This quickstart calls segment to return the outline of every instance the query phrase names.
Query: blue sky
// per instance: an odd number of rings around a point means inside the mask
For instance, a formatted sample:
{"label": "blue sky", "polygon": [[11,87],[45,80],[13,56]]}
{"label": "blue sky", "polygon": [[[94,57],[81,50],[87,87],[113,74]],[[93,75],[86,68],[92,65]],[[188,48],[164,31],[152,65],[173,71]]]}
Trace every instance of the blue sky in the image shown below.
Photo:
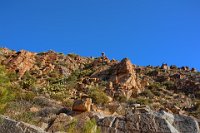
{"label": "blue sky", "polygon": [[46,51],[50,49],[60,52],[67,53],[76,53],[85,56],[99,56],[102,51],[104,51],[108,57],[120,60],[124,57],[130,58],[134,64],[141,65],[160,65],[164,62],[181,66],[185,65],[197,68],[200,70],[200,63],[199,59],[200,55],[200,0],[0,0],[0,46],[16,50],[24,49],[36,52]]}

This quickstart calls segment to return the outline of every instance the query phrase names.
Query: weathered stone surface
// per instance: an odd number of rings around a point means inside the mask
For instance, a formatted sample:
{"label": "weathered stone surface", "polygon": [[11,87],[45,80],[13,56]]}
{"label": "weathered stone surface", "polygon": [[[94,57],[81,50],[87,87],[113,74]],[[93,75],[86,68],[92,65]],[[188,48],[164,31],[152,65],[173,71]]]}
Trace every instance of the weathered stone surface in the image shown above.
{"label": "weathered stone surface", "polygon": [[103,70],[99,72],[94,73],[92,76],[93,77],[100,78],[102,80],[106,80],[110,82],[112,82],[113,85],[112,85],[117,91],[120,88],[124,90],[128,90],[132,90],[132,92],[130,91],[126,94],[125,95],[128,99],[132,94],[137,94],[143,91],[143,89],[141,85],[139,80],[137,79],[135,71],[133,66],[130,60],[126,58],[120,62],[114,65],[109,68]]}
{"label": "weathered stone surface", "polygon": [[78,111],[83,112],[90,111],[91,110],[92,100],[91,98],[85,98],[87,99],[76,100],[73,105],[72,110],[74,111]]}
{"label": "weathered stone surface", "polygon": [[23,122],[18,122],[7,117],[0,115],[0,133],[46,133],[45,131],[38,127],[33,126]]}
{"label": "weathered stone surface", "polygon": [[4,64],[8,64],[6,65],[9,66],[10,69],[15,71],[20,74],[19,75],[21,78],[27,70],[28,72],[33,66],[35,62],[35,55],[37,54],[23,50],[22,50],[18,52],[6,60],[5,60]]}
{"label": "weathered stone surface", "polygon": [[48,132],[52,132],[53,133],[53,132],[62,131],[66,131],[67,129],[67,127],[68,129],[70,125],[73,121],[73,117],[69,116],[65,114],[61,113],[62,114],[58,115],[52,125],[49,127]]}
{"label": "weathered stone surface", "polygon": [[98,126],[101,127],[103,133],[116,133],[121,132],[125,133],[129,132],[136,133],[146,132],[147,133],[199,133],[199,129],[198,122],[193,118],[188,116],[180,115],[175,115],[168,113],[164,111],[156,112],[154,112],[150,110],[147,112],[143,112],[137,113],[130,109],[126,111],[126,115],[121,117],[117,116],[109,116],[102,118],[98,120]]}

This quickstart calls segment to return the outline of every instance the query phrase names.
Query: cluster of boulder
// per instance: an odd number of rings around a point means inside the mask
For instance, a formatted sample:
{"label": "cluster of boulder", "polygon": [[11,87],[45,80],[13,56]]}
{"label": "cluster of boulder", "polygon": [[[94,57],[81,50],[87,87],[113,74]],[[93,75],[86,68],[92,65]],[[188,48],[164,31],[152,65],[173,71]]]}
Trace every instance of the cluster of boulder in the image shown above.
{"label": "cluster of boulder", "polygon": [[[78,125],[74,126],[77,128],[83,126],[83,123],[89,120],[95,119],[97,125],[103,133],[138,133],[142,132],[157,133],[200,133],[197,119],[182,114],[179,112],[183,111],[181,107],[175,106],[176,101],[179,101],[183,107],[192,107],[191,101],[196,98],[200,97],[199,91],[200,89],[200,77],[195,68],[183,67],[179,68],[173,65],[162,64],[162,66],[156,67],[149,66],[145,67],[141,67],[133,65],[130,60],[126,58],[121,61],[109,60],[103,52],[100,58],[87,58],[72,54],[66,56],[50,51],[38,54],[22,50],[17,52],[6,49],[0,49],[0,63],[5,66],[10,70],[14,71],[19,75],[19,79],[23,81],[23,75],[28,72],[37,79],[38,86],[43,86],[51,84],[53,87],[42,92],[50,99],[52,93],[68,94],[67,100],[73,100],[73,105],[69,108],[65,108],[61,103],[55,101],[50,104],[46,104],[52,100],[46,100],[46,98],[34,98],[34,103],[39,103],[43,106],[30,107],[30,112],[35,113],[38,118],[43,122],[43,129],[32,126],[22,122],[18,122],[0,115],[0,133],[9,132],[14,132],[18,133],[25,132],[29,133],[50,132],[57,132],[61,130],[66,130],[71,127],[75,120],[78,120]],[[168,101],[163,104],[165,108],[158,111],[152,111],[149,107],[138,104],[129,105],[127,100],[137,98],[138,95],[146,100],[151,97],[139,95],[149,88],[150,83],[157,83],[162,84],[167,83],[171,88],[167,90],[159,86],[156,91],[162,91],[162,95],[159,96],[158,92],[153,95],[151,100],[160,103],[164,101]],[[98,107],[93,103],[88,91],[93,87],[106,93],[109,100],[108,105],[103,105]],[[75,75],[77,79],[73,81],[76,85],[67,90],[68,78],[71,74],[73,76]],[[77,75],[72,73],[76,70],[87,73]],[[127,103],[121,103],[118,99],[122,97],[125,98]],[[168,102],[171,98],[175,98],[173,104]],[[45,93],[50,90],[49,96]],[[97,128],[91,129],[94,133]],[[65,92],[69,91],[69,93],[61,93],[61,91]],[[182,93],[172,94],[174,92],[180,92]],[[54,87],[54,83],[59,86]],[[63,86],[63,90],[59,88]],[[107,108],[108,112],[105,111]],[[125,104],[128,106],[123,106]],[[121,111],[122,113],[117,113]]]}
{"label": "cluster of boulder", "polygon": [[[116,115],[106,115],[101,112],[89,112],[85,109],[86,112],[79,114],[75,116],[70,116],[72,115],[62,113],[58,114],[54,121],[51,124],[46,131],[51,132],[57,132],[62,129],[63,130],[67,130],[74,121],[74,120],[78,120],[76,127],[79,126],[79,128],[84,125],[83,123],[94,118],[98,126],[101,130],[102,133],[139,133],[143,132],[154,133],[198,133],[200,132],[199,128],[198,123],[194,118],[188,116],[180,115],[174,115],[161,110],[157,112],[152,111],[148,106],[142,106],[137,104],[133,107],[127,108],[124,116]],[[40,128],[26,124],[21,122],[17,122],[8,118],[1,116],[0,132],[4,133],[5,132],[12,132],[19,133],[23,132],[30,133],[41,133],[45,131]],[[97,128],[91,130],[95,133]],[[73,108],[76,110],[81,110],[78,108]]]}
{"label": "cluster of boulder", "polygon": [[175,115],[168,113],[164,111],[155,112],[151,110],[147,107],[142,107],[138,106],[140,107],[135,107],[132,109],[127,109],[126,115],[124,116],[112,116],[101,118],[101,116],[97,118],[98,120],[98,124],[101,128],[103,133],[109,133],[107,132],[114,133],[138,133],[142,132],[161,133],[199,133],[200,129],[199,131],[198,123],[194,118],[186,116],[180,115]]}

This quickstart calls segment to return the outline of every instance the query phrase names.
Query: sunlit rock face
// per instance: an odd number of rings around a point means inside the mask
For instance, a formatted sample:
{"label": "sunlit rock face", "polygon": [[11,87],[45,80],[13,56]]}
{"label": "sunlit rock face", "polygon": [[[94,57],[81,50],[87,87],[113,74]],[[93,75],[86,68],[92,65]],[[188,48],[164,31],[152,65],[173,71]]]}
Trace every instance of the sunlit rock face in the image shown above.
{"label": "sunlit rock face", "polygon": [[198,123],[194,118],[182,115],[175,115],[168,113],[164,111],[157,112],[151,111],[149,108],[144,107],[134,110],[131,109],[127,110],[127,111],[125,116],[106,116],[102,118],[102,116],[96,117],[97,119],[98,117],[98,126],[100,126],[103,133],[139,133],[143,132],[154,133],[199,133],[199,130]]}
{"label": "sunlit rock face", "polygon": [[[119,91],[125,94],[125,96],[131,97],[130,96],[132,95],[141,93],[143,91],[143,87],[141,86],[141,82],[138,78],[137,80],[135,69],[134,71],[134,67],[130,60],[126,58],[124,58],[121,62],[117,63],[109,68],[105,70],[103,70],[91,76],[94,77],[102,79],[100,80],[105,80],[113,83],[113,87],[114,87],[116,91]],[[131,91],[129,91],[130,89]],[[131,92],[131,94],[129,93]]]}

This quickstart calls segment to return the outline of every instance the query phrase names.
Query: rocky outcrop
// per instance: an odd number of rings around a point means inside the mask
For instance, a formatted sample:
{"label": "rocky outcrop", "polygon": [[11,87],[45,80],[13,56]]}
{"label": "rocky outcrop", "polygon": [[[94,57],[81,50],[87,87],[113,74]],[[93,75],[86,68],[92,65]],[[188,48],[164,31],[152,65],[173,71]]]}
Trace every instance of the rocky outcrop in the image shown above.
{"label": "rocky outcrop", "polygon": [[[122,91],[126,97],[126,93],[127,94],[129,98],[131,96],[129,95],[141,93],[143,91],[143,87],[141,86],[140,81],[141,80],[137,79],[135,69],[134,71],[134,67],[129,59],[125,58],[120,62],[103,71],[98,72],[93,74],[92,77],[100,78],[101,80],[105,80],[109,82],[112,82],[115,89],[116,90],[121,92]],[[126,91],[128,90],[133,90],[131,91]]]}
{"label": "rocky outcrop", "polygon": [[0,133],[47,133],[41,129],[42,128],[36,127],[35,126],[22,122],[18,122],[7,117],[0,115]]}
{"label": "rocky outcrop", "polygon": [[75,121],[73,121],[73,117],[67,115],[63,113],[62,113],[58,115],[51,126],[47,129],[49,133],[50,131],[52,133],[60,131],[66,131],[69,127],[70,129],[70,125]]}
{"label": "rocky outcrop", "polygon": [[93,99],[87,98],[86,99],[76,100],[73,105],[72,110],[74,111],[83,112],[90,111],[91,110],[92,100]]}
{"label": "rocky outcrop", "polygon": [[23,50],[20,51],[14,54],[4,61],[4,64],[6,64],[8,68],[14,71],[19,74],[20,79],[24,74],[25,72],[30,70],[34,65],[35,61],[35,53],[30,52]]}
{"label": "rocky outcrop", "polygon": [[103,117],[102,119],[102,115],[96,115],[95,117],[98,122],[98,126],[102,127],[101,128],[102,133],[139,133],[143,132],[152,133],[199,133],[200,129],[199,131],[198,122],[193,118],[188,116],[180,115],[175,115],[168,113],[164,111],[156,112],[152,111],[147,107],[139,107],[132,109],[128,109],[125,116],[111,116]]}
{"label": "rocky outcrop", "polygon": [[[123,59],[120,63],[113,67],[111,71],[112,71],[110,77],[109,76],[109,81],[114,82],[114,83],[123,85],[126,88],[124,89],[139,89],[139,83],[137,81],[134,69],[132,64],[129,59],[125,58],[126,59]],[[138,91],[140,90],[136,90]]]}

